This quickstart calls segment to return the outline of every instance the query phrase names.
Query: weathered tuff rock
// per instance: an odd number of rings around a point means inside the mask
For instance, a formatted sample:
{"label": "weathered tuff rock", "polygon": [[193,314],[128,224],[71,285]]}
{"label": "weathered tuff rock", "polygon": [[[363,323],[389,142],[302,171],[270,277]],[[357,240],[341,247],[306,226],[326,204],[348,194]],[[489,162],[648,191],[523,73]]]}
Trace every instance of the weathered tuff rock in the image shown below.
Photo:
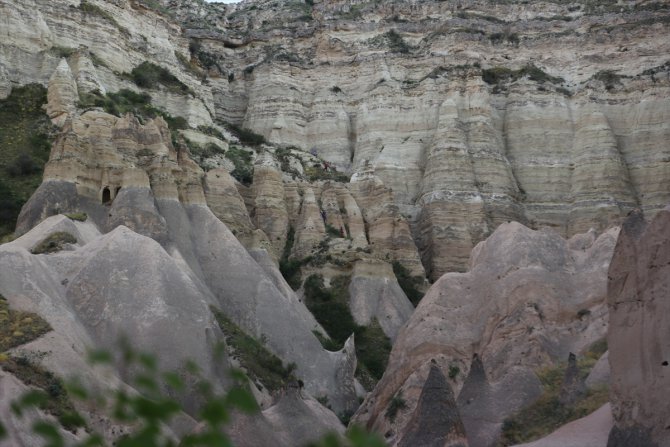
{"label": "weathered tuff rock", "polygon": [[[66,53],[80,91],[138,88],[118,73],[128,72],[145,60],[167,68],[194,93],[181,96],[160,88],[151,89],[152,102],[195,127],[226,119],[262,134],[272,142],[311,151],[348,174],[368,176],[383,186],[402,219],[395,227],[389,219],[370,230],[382,232],[385,243],[369,240],[385,254],[408,264],[415,275],[426,271],[434,281],[447,271],[464,271],[470,250],[506,220],[517,220],[536,228],[549,225],[567,237],[592,227],[603,231],[637,205],[652,215],[670,200],[668,93],[670,78],[664,58],[669,53],[667,8],[652,2],[610,4],[537,2],[520,6],[516,1],[499,4],[476,0],[463,5],[445,1],[317,2],[313,6],[291,3],[278,7],[271,1],[262,0],[231,6],[190,1],[159,1],[170,10],[170,17],[138,2],[89,0],[105,14],[87,12],[68,0],[5,1],[0,7],[0,15],[6,19],[0,28],[0,90],[29,82],[47,83]],[[200,43],[202,51],[217,63],[207,68],[188,65],[190,38]],[[531,63],[541,70],[508,77],[505,70],[517,70]],[[373,217],[358,195],[354,195],[364,216]],[[284,234],[269,238],[279,251]],[[388,33],[393,29],[402,40],[394,44]],[[67,110],[53,109],[63,119]],[[373,201],[379,197],[377,191],[369,190]],[[420,259],[410,252],[418,246]]]}
{"label": "weathered tuff rock", "polygon": [[[213,303],[252,335],[268,337],[268,347],[284,361],[296,363],[308,391],[314,395],[328,395],[336,411],[352,410],[355,403],[353,377],[355,362],[350,362],[353,351],[334,353],[326,352],[311,331],[320,330],[317,323],[292,290],[256,262],[225,225],[207,206],[207,197],[214,200],[213,208],[221,213],[221,197],[232,192],[231,183],[216,178],[215,170],[206,182],[207,195],[203,187],[204,172],[190,158],[184,148],[172,146],[169,129],[161,117],[141,125],[131,114],[120,118],[95,110],[70,117],[66,129],[54,146],[45,171],[43,183],[23,209],[17,225],[17,232],[25,232],[47,216],[60,212],[84,211],[103,232],[111,231],[121,225],[159,242],[170,255],[184,263],[184,271],[198,279],[207,293],[217,298]],[[239,196],[232,195],[230,200],[237,204],[237,212],[242,213]],[[234,208],[224,213],[235,213]]]}
{"label": "weathered tuff rock", "polygon": [[349,288],[350,301],[349,305],[356,324],[369,325],[373,319],[377,320],[385,334],[393,341],[402,327],[412,314],[414,308],[399,285],[389,264],[380,261],[360,260],[355,263]]}
{"label": "weathered tuff rock", "polygon": [[407,432],[398,444],[401,447],[425,446],[430,447],[467,447],[468,445],[463,424],[460,418],[453,392],[445,376],[438,367],[432,366],[420,395],[415,412],[408,424]]}
{"label": "weathered tuff rock", "polygon": [[[596,238],[593,232],[567,241],[552,231],[535,231],[513,222],[499,226],[489,238],[477,246],[471,256],[469,273],[447,273],[432,286],[396,339],[386,373],[355,415],[355,420],[380,433],[392,433],[390,441],[393,446],[407,431],[408,416],[416,407],[421,387],[434,360],[446,376],[449,372],[456,390],[467,376],[458,402],[470,445],[486,446],[496,441],[503,418],[527,404],[539,395],[541,387],[534,371],[538,368],[567,358],[569,352],[580,352],[606,334],[607,314],[605,305],[606,273],[618,231],[613,228]],[[406,402],[408,410],[402,410],[392,424],[384,415],[393,397],[401,393]],[[577,315],[581,309],[589,309],[585,319]]]}
{"label": "weathered tuff rock", "polygon": [[665,207],[648,224],[639,211],[632,213],[623,224],[609,271],[608,300],[610,323],[608,334],[609,358],[611,373],[610,397],[615,424],[609,436],[608,447],[629,446],[662,446],[670,444],[670,432],[668,428],[670,377],[670,316],[670,207]]}
{"label": "weathered tuff rock", "polygon": [[[127,369],[120,363],[117,371],[101,371],[87,363],[85,354],[91,347],[115,352],[120,337],[127,337],[137,351],[153,353],[160,361],[161,368],[178,371],[188,377],[184,364],[189,359],[200,366],[202,374],[220,391],[228,386],[227,371],[230,367],[227,357],[218,355],[215,346],[225,340],[209,308],[213,306],[221,307],[220,291],[204,282],[171,247],[167,251],[153,239],[138,234],[121,225],[106,234],[101,234],[93,222],[79,223],[60,215],[48,218],[20,238],[0,247],[0,294],[7,298],[10,306],[37,313],[46,319],[54,331],[18,349],[21,355],[36,356],[44,367],[62,377],[76,377],[96,389],[107,389],[125,385]],[[244,420],[236,419],[229,429],[239,436],[240,445],[257,445],[281,432],[277,445],[290,446],[315,440],[327,431],[343,429],[336,416],[313,400],[293,399],[291,405],[286,404],[284,398],[261,414]],[[11,375],[2,372],[0,379],[4,393],[0,403],[0,413],[10,432],[10,445],[32,445],[30,430],[23,430],[24,424],[8,413],[6,406],[24,390]],[[48,235],[63,230],[74,236],[78,242],[61,253],[34,256],[28,251]],[[95,428],[111,441],[123,433],[123,427],[109,423],[96,409],[84,408],[84,412]],[[353,382],[354,363],[341,365],[338,353],[326,353],[334,380]],[[196,392],[186,392],[179,396],[187,412],[195,415],[199,404]],[[197,429],[195,421],[184,414],[172,429],[181,434]],[[309,421],[312,431],[296,431],[284,420],[293,416]],[[329,379],[321,374],[316,390],[325,393]],[[301,340],[300,331],[295,331],[290,341],[309,351]],[[275,305],[275,315],[283,314],[290,304]],[[245,261],[233,247],[228,247],[238,259]],[[318,368],[318,354],[310,360]],[[354,352],[353,345],[349,342],[345,349]],[[255,278],[263,283],[262,275],[256,272]],[[247,320],[254,319],[254,313],[247,312]],[[215,233],[216,238],[225,240],[221,233]],[[201,213],[197,220],[208,221]],[[335,393],[333,402],[342,402]],[[202,271],[208,271],[204,260]],[[246,269],[254,273],[251,264]]]}

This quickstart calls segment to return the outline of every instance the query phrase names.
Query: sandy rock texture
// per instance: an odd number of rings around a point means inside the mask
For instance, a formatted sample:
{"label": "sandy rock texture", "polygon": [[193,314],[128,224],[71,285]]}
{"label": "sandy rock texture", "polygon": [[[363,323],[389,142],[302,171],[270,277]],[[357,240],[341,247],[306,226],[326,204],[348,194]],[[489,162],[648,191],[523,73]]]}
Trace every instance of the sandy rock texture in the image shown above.
{"label": "sandy rock texture", "polygon": [[[103,13],[94,13],[69,0],[3,2],[0,53],[0,96],[14,85],[36,82],[57,85],[60,92],[49,112],[60,125],[71,111],[72,79],[80,92],[139,89],[124,75],[146,60],[168,69],[190,92],[179,95],[158,85],[147,90],[155,106],[185,119],[193,128],[228,122],[252,129],[273,143],[318,156],[355,180],[349,188],[368,227],[367,239],[381,257],[401,261],[416,274],[426,273],[434,281],[448,271],[466,271],[470,250],[501,224],[512,219],[536,228],[550,226],[566,237],[594,228],[601,231],[616,223],[637,206],[651,216],[670,201],[669,134],[670,45],[661,36],[667,34],[669,12],[662,3],[643,2],[620,4],[580,2],[570,5],[550,2],[516,3],[421,1],[288,3],[279,8],[270,0],[235,5],[207,4],[190,0],[157,2],[170,12],[155,10],[138,1],[89,1]],[[276,252],[282,250],[288,228],[281,201],[281,179],[259,173],[259,216],[250,216],[255,225],[274,234],[268,237]],[[356,246],[365,246],[356,218],[350,226]]]}
{"label": "sandy rock texture", "polygon": [[[477,246],[471,256],[469,273],[448,273],[434,284],[398,335],[384,376],[359,409],[354,419],[379,433],[385,433],[392,446],[408,431],[408,418],[417,406],[421,387],[431,367],[439,367],[456,391],[458,404],[470,445],[485,446],[495,441],[504,418],[528,404],[541,393],[541,385],[534,372],[538,368],[567,358],[570,352],[579,353],[595,341],[604,337],[607,330],[606,273],[619,229],[609,230],[596,238],[593,232],[567,241],[552,231],[535,231],[515,222],[500,225],[489,238]],[[408,406],[392,422],[384,415],[394,396],[402,395]]]}
{"label": "sandy rock texture", "polygon": [[668,314],[670,282],[670,208],[666,207],[647,223],[640,211],[633,212],[623,224],[609,271],[608,300],[610,323],[608,334],[612,411],[614,418],[614,426],[609,436],[608,447],[627,446],[661,446],[670,444],[667,420],[669,380],[668,365],[670,352]]}

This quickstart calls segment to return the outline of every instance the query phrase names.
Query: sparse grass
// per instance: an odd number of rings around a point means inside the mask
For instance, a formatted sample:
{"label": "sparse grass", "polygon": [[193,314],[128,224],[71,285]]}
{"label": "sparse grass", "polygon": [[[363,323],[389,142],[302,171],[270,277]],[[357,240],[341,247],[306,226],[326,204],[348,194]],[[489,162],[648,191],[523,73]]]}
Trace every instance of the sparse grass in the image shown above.
{"label": "sparse grass", "polygon": [[110,93],[103,95],[98,91],[87,93],[80,95],[79,108],[101,107],[105,112],[120,117],[130,112],[142,122],[160,116],[165,120],[171,130],[187,129],[189,126],[185,118],[179,116],[173,117],[168,113],[151,105],[151,96],[146,93],[138,93],[128,89],[123,89],[115,93]]}
{"label": "sparse grass", "polygon": [[73,244],[77,243],[77,239],[72,235],[66,232],[55,232],[47,237],[35,246],[31,251],[32,254],[48,254],[60,251],[64,249],[65,244]]}
{"label": "sparse grass", "polygon": [[423,282],[423,278],[420,276],[412,276],[410,271],[398,261],[394,261],[392,264],[393,270],[400,286],[408,298],[416,308],[424,295],[418,288]]}
{"label": "sparse grass", "polygon": [[47,394],[40,401],[39,406],[42,410],[56,418],[64,429],[76,433],[78,428],[85,424],[84,420],[76,411],[66,392],[66,388],[62,380],[49,371],[43,368],[25,357],[10,357],[0,363],[3,370],[14,375],[26,385],[43,391]]}
{"label": "sparse grass", "polygon": [[41,183],[42,168],[49,158],[52,140],[55,133],[54,127],[42,108],[46,101],[46,88],[38,84],[30,84],[13,88],[11,94],[5,99],[0,101],[0,237],[12,233],[21,208]]}
{"label": "sparse grass", "polygon": [[[590,389],[572,405],[566,405],[560,402],[560,391],[567,364],[563,363],[555,367],[546,368],[538,373],[544,388],[544,392],[537,401],[504,421],[500,443],[501,446],[508,446],[531,441],[545,436],[568,422],[578,419],[587,415],[598,409],[609,400],[608,386]],[[595,342],[578,362],[578,365],[582,379],[586,377],[597,361],[608,348],[605,339]]]}
{"label": "sparse grass", "polygon": [[112,15],[98,6],[85,0],[82,0],[79,6],[80,10],[88,15],[97,16],[107,21],[118,29],[122,33],[129,37],[130,33],[128,29],[122,26],[116,21]]}
{"label": "sparse grass", "polygon": [[232,176],[243,184],[248,185],[252,183],[254,170],[252,163],[252,154],[248,151],[232,146],[225,154],[226,158],[232,161],[235,167],[231,174]]}
{"label": "sparse grass", "polygon": [[225,141],[225,138],[223,134],[213,126],[206,126],[202,125],[198,127],[198,131],[199,131],[205,134]]}
{"label": "sparse grass", "polygon": [[84,222],[88,219],[88,215],[84,212],[75,212],[77,213],[73,213],[65,214],[65,216],[72,220],[78,221],[80,222]]}
{"label": "sparse grass", "polygon": [[385,413],[385,417],[392,423],[394,423],[398,413],[401,410],[407,408],[406,402],[404,398],[402,397],[402,393],[400,392],[393,397],[390,402]]}
{"label": "sparse grass", "polygon": [[0,353],[16,347],[34,340],[52,330],[49,324],[36,314],[28,312],[18,311],[10,309],[7,300],[0,294]]}
{"label": "sparse grass", "polygon": [[212,307],[211,309],[216,318],[218,323],[226,338],[226,342],[233,352],[233,356],[237,358],[246,371],[250,378],[258,384],[259,382],[270,391],[276,391],[282,389],[291,381],[296,380],[293,373],[296,367],[295,363],[285,366],[280,359],[269,351],[263,344],[243,331],[220,311]]}
{"label": "sparse grass", "polygon": [[310,166],[305,167],[305,173],[309,181],[313,182],[318,181],[327,181],[327,180],[339,182],[348,183],[350,179],[348,175],[339,172],[334,169],[334,167],[330,170],[326,170],[321,163],[315,163]]}

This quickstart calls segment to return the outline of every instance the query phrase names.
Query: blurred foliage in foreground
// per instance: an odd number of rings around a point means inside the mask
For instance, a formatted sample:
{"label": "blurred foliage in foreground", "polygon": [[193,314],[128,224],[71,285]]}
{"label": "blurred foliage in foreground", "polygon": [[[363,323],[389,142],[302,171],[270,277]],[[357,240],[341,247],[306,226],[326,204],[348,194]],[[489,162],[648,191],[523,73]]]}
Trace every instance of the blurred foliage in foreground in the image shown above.
{"label": "blurred foliage in foreground", "polygon": [[[230,370],[232,384],[226,392],[217,391],[217,387],[203,378],[197,365],[188,362],[181,372],[165,372],[159,370],[157,359],[150,355],[135,352],[127,343],[121,343],[121,352],[118,359],[127,371],[131,371],[130,378],[126,381],[131,387],[122,387],[105,393],[95,392],[75,380],[64,382],[57,378],[56,382],[64,389],[57,398],[75,401],[89,408],[103,408],[112,422],[128,427],[128,433],[122,435],[112,443],[117,447],[234,447],[224,430],[234,413],[258,414],[260,410],[249,388],[249,378],[240,370]],[[90,428],[84,419],[70,405],[66,420],[60,417],[37,420],[32,424],[32,432],[43,439],[44,447],[89,447],[109,445],[101,435]],[[52,413],[54,395],[52,387],[44,387],[34,380],[30,390],[11,403],[12,413],[18,418],[26,417],[27,412],[39,408],[45,413]],[[355,427],[348,431],[345,438],[332,433],[315,443],[311,447],[382,447],[386,444],[377,436]],[[178,397],[187,394],[200,402],[196,411],[187,412],[199,422],[196,430],[180,437],[171,432],[168,427],[186,412]],[[24,359],[3,354],[0,358],[0,365],[20,363],[25,368],[43,371],[40,366]],[[115,363],[112,355],[105,351],[89,352],[90,365]],[[0,420],[0,440],[7,437],[6,429]],[[78,434],[79,440],[75,441],[62,430]]]}

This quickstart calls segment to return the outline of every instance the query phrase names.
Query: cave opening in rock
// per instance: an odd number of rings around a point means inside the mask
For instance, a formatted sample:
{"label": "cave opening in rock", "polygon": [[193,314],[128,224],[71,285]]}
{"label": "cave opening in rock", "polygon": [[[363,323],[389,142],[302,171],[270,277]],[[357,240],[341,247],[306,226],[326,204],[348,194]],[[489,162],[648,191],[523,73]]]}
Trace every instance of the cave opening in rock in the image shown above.
{"label": "cave opening in rock", "polygon": [[102,202],[103,204],[107,204],[110,203],[111,199],[111,192],[108,186],[103,189],[102,196]]}

